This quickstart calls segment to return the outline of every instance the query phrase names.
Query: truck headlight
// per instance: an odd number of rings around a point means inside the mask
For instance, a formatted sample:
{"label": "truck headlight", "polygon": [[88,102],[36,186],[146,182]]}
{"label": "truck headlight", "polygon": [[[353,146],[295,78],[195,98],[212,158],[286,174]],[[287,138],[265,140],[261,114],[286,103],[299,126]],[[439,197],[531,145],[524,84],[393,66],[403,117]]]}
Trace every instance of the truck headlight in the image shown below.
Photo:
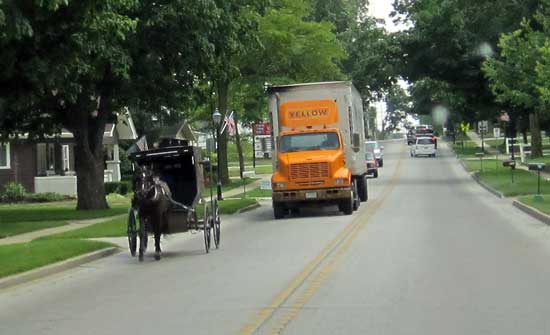
{"label": "truck headlight", "polygon": [[287,185],[286,183],[279,182],[277,183],[273,183],[273,189],[284,189],[288,186]]}
{"label": "truck headlight", "polygon": [[335,185],[344,185],[346,183],[346,179],[342,178],[336,178],[335,181]]}

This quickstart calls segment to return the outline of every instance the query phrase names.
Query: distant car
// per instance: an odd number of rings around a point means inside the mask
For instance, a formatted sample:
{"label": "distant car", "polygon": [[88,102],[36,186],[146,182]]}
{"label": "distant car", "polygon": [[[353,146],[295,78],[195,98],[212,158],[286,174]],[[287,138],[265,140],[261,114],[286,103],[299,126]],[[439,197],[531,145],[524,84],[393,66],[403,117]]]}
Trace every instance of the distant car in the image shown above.
{"label": "distant car", "polygon": [[383,167],[383,151],[384,147],[380,145],[377,141],[367,141],[366,140],[365,145],[366,152],[372,152],[377,162],[379,167]]}
{"label": "distant car", "polygon": [[416,142],[412,147],[410,153],[411,157],[416,157],[422,155],[433,157],[437,156],[436,155],[436,151],[435,140],[431,137],[417,137]]}
{"label": "distant car", "polygon": [[371,152],[366,152],[366,160],[367,170],[367,174],[372,176],[373,178],[377,178],[378,176],[378,163],[375,158],[374,154]]}

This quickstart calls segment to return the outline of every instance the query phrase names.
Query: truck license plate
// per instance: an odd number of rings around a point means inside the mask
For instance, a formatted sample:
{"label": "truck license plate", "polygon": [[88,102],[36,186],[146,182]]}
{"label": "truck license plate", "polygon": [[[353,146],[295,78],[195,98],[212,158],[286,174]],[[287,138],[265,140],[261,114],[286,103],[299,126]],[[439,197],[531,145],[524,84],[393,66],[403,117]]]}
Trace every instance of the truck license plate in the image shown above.
{"label": "truck license plate", "polygon": [[306,192],[305,195],[306,199],[313,199],[317,198],[317,193],[315,192]]}

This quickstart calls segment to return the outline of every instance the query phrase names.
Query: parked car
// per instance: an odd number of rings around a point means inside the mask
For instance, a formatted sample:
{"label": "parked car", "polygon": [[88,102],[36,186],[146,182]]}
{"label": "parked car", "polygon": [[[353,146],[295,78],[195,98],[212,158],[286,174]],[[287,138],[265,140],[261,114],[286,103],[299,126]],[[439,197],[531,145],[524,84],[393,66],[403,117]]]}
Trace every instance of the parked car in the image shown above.
{"label": "parked car", "polygon": [[422,155],[433,157],[437,156],[436,155],[436,151],[435,142],[432,136],[428,137],[417,137],[415,145],[412,146],[410,153],[411,157],[416,157]]}
{"label": "parked car", "polygon": [[377,162],[373,153],[367,151],[366,154],[367,174],[372,176],[373,178],[377,178],[378,176],[378,162]]}
{"label": "parked car", "polygon": [[368,152],[372,152],[377,162],[379,167],[383,167],[383,151],[384,147],[380,145],[377,141],[366,141],[365,144],[366,150],[364,151]]}

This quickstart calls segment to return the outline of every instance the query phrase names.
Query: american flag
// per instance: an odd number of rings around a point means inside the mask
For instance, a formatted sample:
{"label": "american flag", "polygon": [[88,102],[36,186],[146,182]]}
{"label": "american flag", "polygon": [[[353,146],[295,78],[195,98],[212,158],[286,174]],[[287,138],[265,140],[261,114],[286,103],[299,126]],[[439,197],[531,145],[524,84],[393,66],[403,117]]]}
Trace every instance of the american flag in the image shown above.
{"label": "american flag", "polygon": [[233,110],[229,115],[226,114],[224,118],[224,123],[221,132],[222,133],[224,132],[227,127],[228,133],[231,136],[235,135],[236,131],[236,126],[235,121],[233,116],[234,114]]}

